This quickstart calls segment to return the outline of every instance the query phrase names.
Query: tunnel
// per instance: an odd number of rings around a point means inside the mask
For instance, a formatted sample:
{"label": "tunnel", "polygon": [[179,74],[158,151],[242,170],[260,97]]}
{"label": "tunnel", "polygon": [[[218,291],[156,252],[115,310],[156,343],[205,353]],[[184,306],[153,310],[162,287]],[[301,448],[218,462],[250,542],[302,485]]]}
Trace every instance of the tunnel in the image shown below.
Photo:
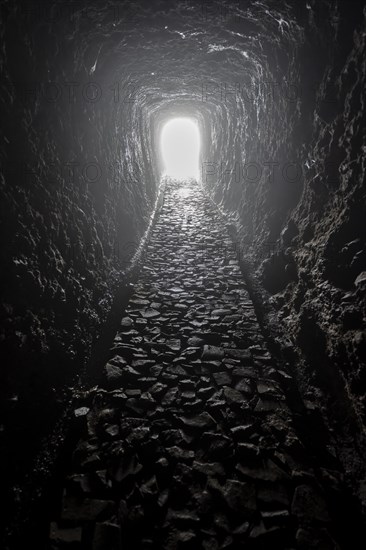
{"label": "tunnel", "polygon": [[1,6],[1,247],[1,329],[0,344],[2,547],[7,550],[21,548],[107,550],[364,549],[366,538],[366,327],[366,200],[365,63],[366,9],[362,0],[176,0],[4,1]]}

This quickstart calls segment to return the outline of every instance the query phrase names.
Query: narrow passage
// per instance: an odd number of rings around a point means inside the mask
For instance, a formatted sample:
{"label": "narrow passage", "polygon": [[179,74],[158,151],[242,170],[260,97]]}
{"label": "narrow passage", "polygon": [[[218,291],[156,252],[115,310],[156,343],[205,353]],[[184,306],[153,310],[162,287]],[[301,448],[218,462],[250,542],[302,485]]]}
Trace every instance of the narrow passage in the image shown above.
{"label": "narrow passage", "polygon": [[50,530],[50,547],[59,549],[72,542],[94,550],[134,549],[175,549],[186,548],[210,550],[236,548],[337,548],[332,540],[337,531],[329,504],[333,493],[341,490],[341,475],[334,457],[324,457],[325,464],[319,464],[297,435],[284,391],[291,375],[274,367],[236,258],[235,250],[217,211],[208,201],[194,180],[183,182],[169,179],[166,186],[163,207],[152,233],[145,263],[110,353],[101,384],[92,391],[92,404],[76,411],[81,428],[80,438],[64,483],[64,489],[58,517],[53,518]]}

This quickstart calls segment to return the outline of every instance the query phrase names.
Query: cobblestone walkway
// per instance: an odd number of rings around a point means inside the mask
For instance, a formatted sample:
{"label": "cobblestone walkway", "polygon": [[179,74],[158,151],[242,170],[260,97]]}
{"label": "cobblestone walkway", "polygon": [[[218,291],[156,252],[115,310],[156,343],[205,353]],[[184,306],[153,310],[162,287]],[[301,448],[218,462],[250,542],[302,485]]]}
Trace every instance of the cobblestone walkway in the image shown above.
{"label": "cobblestone walkway", "polygon": [[92,400],[75,411],[76,421],[80,423],[80,438],[64,483],[64,492],[59,514],[50,525],[50,548],[90,548],[97,550],[179,549],[294,548],[338,548],[332,539],[332,519],[329,504],[329,484],[336,492],[342,476],[335,470],[314,466],[314,460],[296,433],[284,390],[290,379],[289,374],[274,368],[238,265],[234,249],[217,212],[207,201],[197,183],[168,181],[163,206],[149,242],[147,259],[114,342],[101,384],[92,390]]}

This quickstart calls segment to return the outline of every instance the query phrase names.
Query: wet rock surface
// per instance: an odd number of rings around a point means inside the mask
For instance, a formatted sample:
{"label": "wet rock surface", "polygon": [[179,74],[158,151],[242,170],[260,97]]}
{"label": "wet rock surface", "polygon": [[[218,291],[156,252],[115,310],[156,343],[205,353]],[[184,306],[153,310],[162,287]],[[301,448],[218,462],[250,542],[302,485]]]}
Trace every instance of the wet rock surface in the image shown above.
{"label": "wet rock surface", "polygon": [[[231,243],[217,211],[206,199],[196,181],[168,180],[162,209],[149,241],[147,258],[118,331],[100,382],[88,394],[88,407],[81,403],[74,416],[85,420],[80,427],[80,436],[62,484],[62,498],[50,524],[48,548],[55,550],[65,548],[106,549],[167,549],[306,548],[310,547],[339,548],[342,540],[332,499],[344,500],[345,490],[338,460],[327,453],[317,457],[311,445],[306,446],[295,427],[294,418],[298,413],[290,409],[280,379],[291,376],[276,369],[261,331]],[[308,546],[313,541],[320,541],[318,546]],[[333,480],[331,491],[326,478]]]}

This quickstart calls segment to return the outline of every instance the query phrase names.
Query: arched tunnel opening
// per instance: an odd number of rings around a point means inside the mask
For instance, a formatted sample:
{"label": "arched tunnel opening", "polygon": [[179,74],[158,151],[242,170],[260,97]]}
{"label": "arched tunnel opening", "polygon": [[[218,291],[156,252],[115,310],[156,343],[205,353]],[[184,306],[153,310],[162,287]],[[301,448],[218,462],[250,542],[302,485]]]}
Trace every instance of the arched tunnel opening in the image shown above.
{"label": "arched tunnel opening", "polygon": [[199,179],[200,165],[199,159],[200,155],[200,133],[197,124],[192,120],[188,118],[175,118],[166,122],[161,132],[161,154],[164,166],[164,175],[182,180],[189,178]]}
{"label": "arched tunnel opening", "polygon": [[319,0],[132,1],[4,1],[1,7],[1,265],[0,401],[1,487],[6,509],[2,516],[1,542],[7,550],[33,543],[40,548],[122,549],[362,549],[365,543],[366,490],[365,401],[366,390],[365,111],[366,10],[363,1]]}

